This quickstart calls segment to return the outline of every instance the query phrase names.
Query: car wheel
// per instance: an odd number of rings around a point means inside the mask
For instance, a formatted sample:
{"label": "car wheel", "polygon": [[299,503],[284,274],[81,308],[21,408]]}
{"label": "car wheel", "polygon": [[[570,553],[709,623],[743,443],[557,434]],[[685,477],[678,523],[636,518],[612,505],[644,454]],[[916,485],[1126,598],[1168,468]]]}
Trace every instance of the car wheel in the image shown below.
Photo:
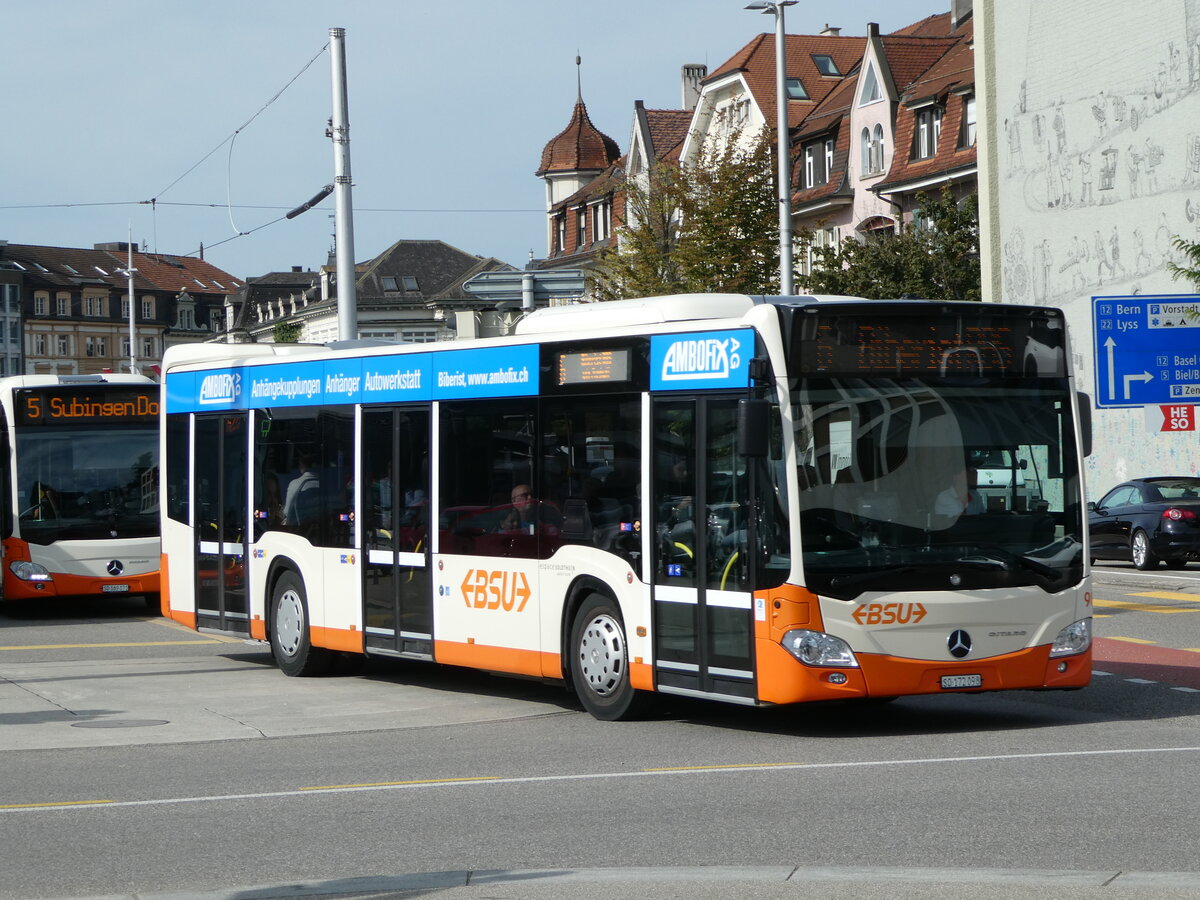
{"label": "car wheel", "polygon": [[272,593],[270,612],[270,642],[273,656],[280,670],[290,676],[306,677],[326,674],[334,658],[330,650],[312,647],[305,591],[302,579],[295,572],[287,571],[280,576]]}
{"label": "car wheel", "polygon": [[1131,547],[1132,560],[1138,570],[1147,570],[1157,567],[1159,561],[1151,549],[1149,539],[1145,532],[1138,530],[1133,537]]}
{"label": "car wheel", "polygon": [[598,593],[592,593],[585,599],[574,620],[570,644],[572,681],[576,694],[587,711],[598,719],[610,721],[635,717],[641,705],[639,694],[630,684],[629,666],[630,658],[622,621],[613,601]]}

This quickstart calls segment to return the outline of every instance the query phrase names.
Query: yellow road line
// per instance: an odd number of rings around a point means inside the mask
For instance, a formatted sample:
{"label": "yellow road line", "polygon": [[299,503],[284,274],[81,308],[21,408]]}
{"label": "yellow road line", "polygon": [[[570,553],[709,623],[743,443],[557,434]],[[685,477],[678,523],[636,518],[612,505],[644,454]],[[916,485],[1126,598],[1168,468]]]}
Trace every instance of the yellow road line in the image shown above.
{"label": "yellow road line", "polygon": [[1114,640],[1146,645],[1153,645],[1157,643],[1156,641],[1118,636],[1113,636],[1108,639]]}
{"label": "yellow road line", "polygon": [[1200,607],[1177,607],[1158,604],[1150,604],[1111,600],[1093,599],[1093,604],[1097,607],[1103,607],[1168,614],[1181,613],[1191,613],[1200,612]]}
{"label": "yellow road line", "polygon": [[420,780],[347,784],[301,787],[299,791],[323,791],[343,789],[385,787],[416,785],[441,784],[445,783],[482,782],[501,780],[499,776],[481,776],[477,777],[443,778]]}
{"label": "yellow road line", "polygon": [[87,801],[65,801],[0,805],[0,809],[10,810],[11,809],[24,809],[54,807],[75,806],[85,806],[111,804],[115,801],[109,800],[89,800]]}
{"label": "yellow road line", "polygon": [[199,644],[222,643],[223,641],[212,639],[198,639],[200,640],[176,641],[138,642],[86,643],[64,644],[30,645],[18,645],[0,646],[0,651],[21,650],[76,649],[91,648],[110,648],[133,647],[165,646]]}
{"label": "yellow road line", "polygon": [[1200,602],[1200,595],[1189,593],[1165,591],[1157,591],[1153,592],[1142,592],[1129,594],[1129,596],[1143,597],[1147,597],[1159,599],[1167,599],[1180,600],[1194,602]]}

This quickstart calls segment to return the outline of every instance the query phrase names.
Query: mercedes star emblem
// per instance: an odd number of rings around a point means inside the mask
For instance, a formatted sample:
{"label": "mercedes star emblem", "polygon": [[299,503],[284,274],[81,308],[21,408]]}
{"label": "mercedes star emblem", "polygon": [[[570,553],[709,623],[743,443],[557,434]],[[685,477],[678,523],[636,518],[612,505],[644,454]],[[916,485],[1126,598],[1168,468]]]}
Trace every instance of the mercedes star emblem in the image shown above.
{"label": "mercedes star emblem", "polygon": [[951,633],[948,638],[948,645],[951,655],[960,659],[966,656],[971,652],[972,646],[972,642],[969,633],[962,629],[958,629]]}
{"label": "mercedes star emblem", "polygon": [[115,576],[121,575],[125,569],[122,562],[114,559],[108,562],[106,566],[106,570],[110,575]]}

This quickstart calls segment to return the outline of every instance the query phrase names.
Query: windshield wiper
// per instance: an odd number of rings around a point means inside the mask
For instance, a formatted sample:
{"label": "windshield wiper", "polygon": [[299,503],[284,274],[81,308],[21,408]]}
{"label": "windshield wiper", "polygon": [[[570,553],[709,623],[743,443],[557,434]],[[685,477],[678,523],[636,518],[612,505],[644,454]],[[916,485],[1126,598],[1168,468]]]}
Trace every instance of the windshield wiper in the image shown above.
{"label": "windshield wiper", "polygon": [[965,557],[958,562],[971,566],[972,561],[999,563],[999,568],[1007,568],[1006,563],[1013,563],[1046,579],[1058,579],[1062,574],[1059,570],[1038,561],[1028,556],[1011,551],[996,545],[988,545],[979,549],[998,554],[1002,559],[996,560],[986,556],[973,556]]}
{"label": "windshield wiper", "polygon": [[829,582],[829,587],[834,591],[843,592],[847,589],[854,588],[861,588],[865,585],[883,578],[906,574],[915,571],[916,567],[911,565],[893,566],[850,574],[833,576]]}

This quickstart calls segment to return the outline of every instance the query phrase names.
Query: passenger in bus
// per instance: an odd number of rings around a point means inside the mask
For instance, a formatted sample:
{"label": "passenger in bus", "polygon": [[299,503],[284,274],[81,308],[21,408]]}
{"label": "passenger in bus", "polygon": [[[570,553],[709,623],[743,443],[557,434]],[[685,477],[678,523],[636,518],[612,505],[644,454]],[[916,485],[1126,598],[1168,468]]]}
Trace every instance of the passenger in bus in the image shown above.
{"label": "passenger in bus", "polygon": [[983,513],[986,508],[982,497],[977,490],[978,472],[973,466],[965,465],[954,474],[951,485],[936,496],[934,510],[935,514],[946,516],[974,515]]}
{"label": "passenger in bus", "polygon": [[265,476],[263,482],[264,494],[262,503],[266,521],[266,528],[271,529],[277,528],[284,522],[283,500],[277,476],[272,472],[268,472]]}
{"label": "passenger in bus", "polygon": [[518,484],[513,487],[511,494],[512,508],[502,520],[498,530],[505,533],[534,534],[539,532],[557,534],[561,526],[561,516],[553,505],[536,499],[529,484]]}
{"label": "passenger in bus", "polygon": [[318,476],[313,470],[313,456],[303,452],[298,458],[299,475],[288,484],[284,508],[284,524],[296,528],[310,524],[319,506],[319,492],[320,486]]}

